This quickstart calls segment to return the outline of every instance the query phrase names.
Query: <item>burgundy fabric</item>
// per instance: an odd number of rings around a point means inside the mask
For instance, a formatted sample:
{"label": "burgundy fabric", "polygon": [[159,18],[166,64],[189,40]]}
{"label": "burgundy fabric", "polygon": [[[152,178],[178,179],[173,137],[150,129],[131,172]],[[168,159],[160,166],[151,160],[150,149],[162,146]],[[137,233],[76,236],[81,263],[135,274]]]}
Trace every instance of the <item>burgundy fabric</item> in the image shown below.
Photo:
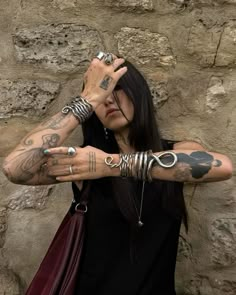
{"label": "burgundy fabric", "polygon": [[[78,270],[84,239],[84,219],[85,215],[82,211],[72,213],[71,209],[66,215],[63,220],[38,270],[26,292],[26,295],[72,295],[74,292]],[[86,205],[87,200],[82,199],[85,200],[80,202]]]}

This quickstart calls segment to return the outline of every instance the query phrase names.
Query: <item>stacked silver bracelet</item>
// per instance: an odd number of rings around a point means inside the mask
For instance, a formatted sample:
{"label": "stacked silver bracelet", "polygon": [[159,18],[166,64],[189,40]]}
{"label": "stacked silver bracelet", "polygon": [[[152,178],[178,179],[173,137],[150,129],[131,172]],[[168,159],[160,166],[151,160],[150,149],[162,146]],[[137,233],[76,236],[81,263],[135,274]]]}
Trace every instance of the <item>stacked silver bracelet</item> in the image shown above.
{"label": "stacked silver bracelet", "polygon": [[74,113],[73,114],[78,120],[81,123],[85,122],[92,114],[93,112],[93,106],[84,98],[80,96],[77,96],[72,100],[70,104],[67,104],[64,108],[63,106],[62,112],[63,114],[67,114],[70,112]]}
{"label": "stacked silver bracelet", "polygon": [[[175,153],[169,151],[163,152],[158,155],[152,153],[152,151],[148,151],[144,152],[138,152],[130,154],[120,154],[120,159],[118,163],[113,163],[113,157],[109,156],[105,158],[105,164],[111,168],[118,168],[119,166],[120,172],[120,177],[133,177],[138,180],[147,181],[151,182],[152,180],[151,171],[154,165],[158,165],[164,168],[170,168],[174,166],[177,162],[177,157]],[[164,158],[168,159],[167,163],[163,162]]]}

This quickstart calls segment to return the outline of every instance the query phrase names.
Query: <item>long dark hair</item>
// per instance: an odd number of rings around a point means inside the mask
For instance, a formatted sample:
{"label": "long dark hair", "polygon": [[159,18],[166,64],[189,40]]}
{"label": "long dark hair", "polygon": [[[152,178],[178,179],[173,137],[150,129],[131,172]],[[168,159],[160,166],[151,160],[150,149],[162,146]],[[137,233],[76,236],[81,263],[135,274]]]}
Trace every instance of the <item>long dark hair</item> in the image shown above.
{"label": "long dark hair", "polygon": [[[126,94],[133,103],[134,111],[134,116],[129,125],[129,133],[128,137],[130,145],[137,151],[144,151],[151,150],[155,152],[161,151],[168,148],[166,141],[162,141],[156,122],[152,97],[149,87],[144,77],[136,68],[133,64],[126,60],[122,66],[126,66],[128,70],[120,79],[117,84]],[[133,225],[137,225],[137,210],[134,203],[135,195],[140,187],[140,183],[131,179],[114,178],[110,178],[103,181],[109,181],[117,203],[124,217]],[[91,145],[100,149],[108,153],[120,153],[119,148],[112,131],[108,130],[108,135],[106,138],[104,131],[104,127],[94,112],[93,115],[86,122],[82,124],[82,128],[84,139],[83,146]],[[159,181],[165,189],[166,193],[162,201],[163,207],[174,216],[180,220],[183,216],[185,225],[187,226],[187,216],[183,196],[181,192],[176,193],[178,196],[173,196],[176,192],[174,183],[170,182],[165,182]],[[116,94],[114,91],[114,96],[116,99]],[[117,101],[118,107],[120,103]]]}

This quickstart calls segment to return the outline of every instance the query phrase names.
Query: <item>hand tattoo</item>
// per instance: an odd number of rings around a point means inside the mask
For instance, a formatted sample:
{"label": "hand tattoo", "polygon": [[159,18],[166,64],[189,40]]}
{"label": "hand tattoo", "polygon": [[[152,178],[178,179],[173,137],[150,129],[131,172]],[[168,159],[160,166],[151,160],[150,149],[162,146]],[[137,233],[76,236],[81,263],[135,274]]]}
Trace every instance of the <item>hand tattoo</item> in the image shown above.
{"label": "hand tattoo", "polygon": [[106,75],[102,81],[100,85],[100,89],[101,88],[105,90],[107,90],[111,81],[113,80],[113,78],[107,75]]}
{"label": "hand tattoo", "polygon": [[96,172],[96,153],[94,152],[89,152],[89,172]]}

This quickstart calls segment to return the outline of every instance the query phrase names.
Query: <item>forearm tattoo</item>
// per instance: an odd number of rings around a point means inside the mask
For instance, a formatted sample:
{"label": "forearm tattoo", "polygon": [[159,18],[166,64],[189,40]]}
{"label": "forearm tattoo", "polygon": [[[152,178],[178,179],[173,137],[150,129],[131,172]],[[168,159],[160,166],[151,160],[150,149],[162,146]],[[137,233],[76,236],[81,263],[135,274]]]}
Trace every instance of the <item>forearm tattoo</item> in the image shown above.
{"label": "forearm tattoo", "polygon": [[89,172],[96,172],[96,153],[94,152],[89,152]]}
{"label": "forearm tattoo", "polygon": [[[174,174],[176,181],[184,181],[192,179],[190,178],[199,179],[203,177],[206,176],[213,167],[220,167],[223,163],[219,160],[215,159],[212,155],[205,151],[194,151],[196,152],[192,152],[190,155],[183,153],[176,153],[178,160],[177,164],[174,168],[175,170]],[[169,156],[162,157],[162,161],[165,165],[169,163],[171,159]],[[157,162],[156,164],[155,162],[154,166],[158,166]]]}
{"label": "forearm tattoo", "polygon": [[[17,156],[10,161],[14,161],[14,174],[17,179],[18,184],[19,183],[24,183],[28,181],[34,177],[36,173],[42,172],[42,167],[41,166],[45,161],[44,149],[49,148],[55,147],[57,146],[60,139],[60,136],[57,134],[47,134],[42,136],[42,141],[43,143],[41,147],[36,147],[29,150],[27,150]],[[8,174],[10,179],[14,180],[14,176],[11,175],[9,169],[7,171],[7,163],[5,169],[5,170]]]}
{"label": "forearm tattoo", "polygon": [[175,174],[176,180],[183,181],[190,178],[199,179],[203,177],[208,174],[209,171],[214,167],[219,167],[223,164],[220,160],[214,159],[214,157],[205,151],[195,151],[197,152],[192,152],[190,155],[182,153],[177,153],[178,161]]}
{"label": "forearm tattoo", "polygon": [[105,90],[107,90],[111,81],[113,80],[112,77],[111,77],[107,75],[106,75],[102,81],[100,85],[100,89],[101,88]]}

